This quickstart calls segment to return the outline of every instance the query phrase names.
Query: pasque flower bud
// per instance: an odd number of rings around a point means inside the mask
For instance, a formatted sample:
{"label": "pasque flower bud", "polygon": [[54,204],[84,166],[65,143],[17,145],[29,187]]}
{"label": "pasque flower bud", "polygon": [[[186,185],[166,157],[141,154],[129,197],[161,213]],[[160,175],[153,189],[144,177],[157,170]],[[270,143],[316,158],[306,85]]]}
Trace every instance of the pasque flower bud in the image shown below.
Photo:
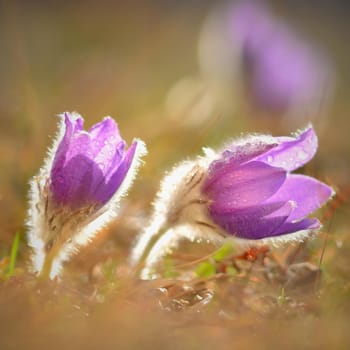
{"label": "pasque flower bud", "polygon": [[115,217],[118,202],[130,187],[140,163],[140,157],[147,152],[143,142],[135,139],[127,150],[126,143],[121,137],[116,123],[112,118],[107,117],[87,131],[83,130],[83,118],[75,113],[64,113],[61,117],[60,129],[56,140],[43,167],[31,182],[31,191],[30,206],[28,214],[28,241],[33,250],[32,260],[33,270],[52,279],[60,273],[63,263],[82,246],[86,245],[102,227]]}

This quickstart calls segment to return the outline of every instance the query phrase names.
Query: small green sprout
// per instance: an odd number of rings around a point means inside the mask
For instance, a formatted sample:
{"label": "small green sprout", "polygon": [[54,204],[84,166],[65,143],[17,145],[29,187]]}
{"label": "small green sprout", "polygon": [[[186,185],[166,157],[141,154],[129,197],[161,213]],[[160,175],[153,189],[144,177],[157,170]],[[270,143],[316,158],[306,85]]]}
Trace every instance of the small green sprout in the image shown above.
{"label": "small green sprout", "polygon": [[197,276],[200,277],[210,277],[216,274],[216,269],[215,265],[209,262],[210,261],[206,261],[199,264],[195,271]]}
{"label": "small green sprout", "polygon": [[279,306],[283,306],[284,305],[286,300],[285,291],[284,287],[282,287],[281,290],[280,296],[278,298],[278,302]]}
{"label": "small green sprout", "polygon": [[20,235],[18,231],[17,231],[14,238],[11,249],[10,259],[7,272],[7,277],[10,277],[14,275],[16,262],[18,253],[20,239]]}

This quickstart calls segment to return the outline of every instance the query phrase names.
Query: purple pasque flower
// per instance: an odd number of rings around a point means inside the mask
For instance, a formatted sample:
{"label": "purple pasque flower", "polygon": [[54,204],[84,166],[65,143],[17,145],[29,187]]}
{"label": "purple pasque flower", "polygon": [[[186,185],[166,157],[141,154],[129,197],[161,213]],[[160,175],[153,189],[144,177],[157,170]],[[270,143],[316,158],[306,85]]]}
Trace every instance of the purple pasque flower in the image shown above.
{"label": "purple pasque flower", "polygon": [[34,271],[44,276],[52,278],[59,276],[63,262],[67,260],[83,246],[89,243],[100,229],[108,223],[115,217],[120,198],[125,194],[132,183],[140,163],[140,158],[147,152],[144,143],[136,138],[127,150],[126,142],[121,138],[116,122],[110,117],[105,118],[87,131],[83,129],[83,118],[76,113],[66,113],[61,116],[60,130],[49,155],[39,173],[31,182],[30,201],[27,224],[29,228],[28,237],[29,244],[33,250],[32,262]]}
{"label": "purple pasque flower", "polygon": [[127,151],[126,143],[120,136],[117,124],[112,118],[106,117],[87,131],[83,130],[83,120],[81,116],[68,113],[63,115],[65,126],[65,133],[57,149],[50,174],[50,190],[52,194],[52,200],[59,206],[67,206],[74,209],[89,205],[101,206],[108,202],[118,190],[127,175],[135,155],[139,141],[134,141]]}
{"label": "purple pasque flower", "polygon": [[310,107],[318,108],[321,100],[329,90],[332,80],[331,68],[325,57],[318,52],[309,44],[296,35],[294,31],[284,22],[275,17],[263,1],[252,1],[248,0],[239,2],[230,8],[229,15],[229,24],[232,41],[232,45],[238,45],[243,65],[247,73],[247,79],[253,101],[262,108],[275,111],[285,111],[291,108]]}
{"label": "purple pasque flower", "polygon": [[313,212],[322,206],[333,194],[333,189],[321,182],[311,177],[298,174],[292,174],[291,172],[304,165],[312,159],[317,149],[317,138],[314,129],[310,127],[294,137],[276,137],[254,136],[233,144],[224,151],[219,158],[211,163],[202,187],[202,192],[209,201],[208,214],[212,221],[228,234],[243,239],[254,240],[266,238],[273,238],[301,231],[307,231],[316,229],[320,227],[319,219],[307,217]]}
{"label": "purple pasque flower", "polygon": [[202,241],[220,244],[225,237],[235,237],[237,245],[245,245],[257,240],[264,243],[279,241],[300,240],[311,234],[322,225],[316,218],[307,218],[310,214],[322,206],[333,195],[333,190],[325,184],[309,176],[295,174],[291,173],[311,160],[317,151],[318,143],[317,137],[312,126],[292,137],[275,137],[264,135],[253,135],[231,143],[221,151],[217,152],[209,148],[203,148],[204,155],[191,160],[187,160],[177,165],[164,177],[154,203],[153,215],[136,242],[130,256],[130,264],[134,267],[141,267],[140,276],[145,279],[158,277],[157,266],[164,257],[176,248],[182,239],[198,242]]}

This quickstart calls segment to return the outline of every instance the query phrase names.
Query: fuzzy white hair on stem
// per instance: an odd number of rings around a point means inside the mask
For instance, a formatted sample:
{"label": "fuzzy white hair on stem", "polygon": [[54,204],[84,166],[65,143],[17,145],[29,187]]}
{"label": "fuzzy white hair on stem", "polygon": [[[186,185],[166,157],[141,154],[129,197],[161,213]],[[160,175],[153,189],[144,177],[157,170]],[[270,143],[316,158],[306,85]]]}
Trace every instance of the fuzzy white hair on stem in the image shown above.
{"label": "fuzzy white hair on stem", "polygon": [[200,243],[202,242],[211,243],[218,246],[224,241],[224,237],[209,228],[203,226],[188,224],[182,224],[173,227],[167,230],[152,247],[144,263],[144,266],[140,273],[140,279],[154,279],[159,277],[159,273],[157,273],[157,266],[164,257],[172,253],[174,249],[176,249],[182,240],[188,240],[194,243]]}
{"label": "fuzzy white hair on stem", "polygon": [[[30,270],[35,273],[41,271],[44,263],[46,253],[45,252],[45,247],[46,225],[43,211],[46,205],[46,200],[43,192],[50,174],[55,155],[59,145],[64,136],[65,130],[64,113],[57,115],[60,119],[58,123],[58,129],[51,147],[49,147],[43,165],[40,169],[37,175],[32,178],[29,184],[29,205],[26,223],[27,228],[28,226],[27,235],[28,244],[32,249],[31,263]],[[71,113],[71,114],[74,119],[80,118],[79,114],[75,112]]]}
{"label": "fuzzy white hair on stem", "polygon": [[205,199],[201,193],[201,187],[204,179],[204,175],[212,161],[213,161],[219,156],[210,148],[203,148],[204,156],[191,161],[192,160],[185,161],[174,167],[164,178],[161,183],[159,191],[153,204],[153,213],[149,224],[137,239],[130,256],[130,264],[133,268],[142,263],[143,259],[147,256],[155,243],[164,233],[169,225],[175,225],[178,223],[190,223],[195,224],[194,220],[200,222],[206,222],[206,215],[203,206]]}

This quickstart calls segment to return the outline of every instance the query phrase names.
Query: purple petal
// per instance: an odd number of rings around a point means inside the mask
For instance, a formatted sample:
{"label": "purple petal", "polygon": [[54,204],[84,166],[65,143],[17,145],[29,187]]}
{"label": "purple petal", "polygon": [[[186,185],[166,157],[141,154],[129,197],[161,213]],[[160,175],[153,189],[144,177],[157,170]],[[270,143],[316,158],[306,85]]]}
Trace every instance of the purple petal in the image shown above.
{"label": "purple petal", "polygon": [[[210,210],[210,214],[214,222],[224,229],[230,234],[234,235],[239,238],[256,240],[272,236],[285,221],[293,210],[293,205],[290,201],[286,203],[276,203],[242,209],[240,209],[230,213],[215,213]],[[273,215],[273,212],[278,209],[278,215]]]}
{"label": "purple petal", "polygon": [[233,145],[227,150],[223,152],[223,159],[229,159],[230,163],[238,165],[245,163],[261,155],[278,146],[278,142],[272,138],[267,141],[264,137],[258,136],[253,137],[248,137],[243,144],[237,144],[233,143]]}
{"label": "purple petal", "polygon": [[64,165],[68,164],[69,161],[78,155],[83,155],[88,158],[92,159],[91,141],[90,137],[87,133],[83,132],[79,132],[74,134],[73,134],[71,138],[68,146],[65,153],[65,158]]}
{"label": "purple petal", "polygon": [[295,138],[276,138],[279,142],[278,146],[258,157],[257,160],[270,164],[271,166],[280,167],[288,171],[292,171],[302,166],[311,160],[317,151],[318,143],[317,137],[312,127],[310,127]]}
{"label": "purple petal", "polygon": [[101,148],[99,152],[94,158],[95,163],[97,164],[108,180],[110,175],[117,167],[118,167],[122,160],[124,156],[126,144],[125,141],[121,141],[117,144],[107,143]]}
{"label": "purple petal", "polygon": [[72,207],[78,207],[90,202],[96,203],[90,196],[91,190],[94,183],[103,181],[103,173],[101,172],[93,161],[81,154],[79,154],[69,160],[67,164],[63,168],[57,169],[51,177],[51,189],[56,203],[66,204]]}
{"label": "purple petal", "polygon": [[99,186],[96,192],[96,198],[103,203],[106,203],[115,193],[121,185],[125,178],[129,170],[135,155],[136,150],[138,145],[138,141],[134,141],[125,154],[124,158],[116,169],[110,177],[109,181],[102,186]]}
{"label": "purple petal", "polygon": [[104,157],[112,158],[114,153],[113,151],[116,145],[123,141],[120,135],[118,127],[115,121],[111,117],[106,117],[100,122],[94,125],[88,132],[91,138],[91,146],[94,158],[100,153],[104,153]]}
{"label": "purple petal", "polygon": [[72,186],[75,181],[74,179],[76,175],[67,173],[65,169],[70,160],[73,160],[68,170],[72,167],[72,164],[77,164],[78,167],[73,170],[75,174],[81,163],[81,168],[87,170],[87,163],[86,156],[76,158],[78,155],[86,153],[89,148],[90,140],[89,142],[89,137],[86,133],[82,133],[83,123],[83,119],[79,116],[65,112],[64,116],[65,128],[65,132],[58,147],[54,158],[50,176],[51,183],[50,185],[55,200],[60,203],[64,203],[72,197]]}
{"label": "purple petal", "polygon": [[[114,172],[118,169],[120,165],[123,161],[125,156],[125,151],[126,145],[125,141],[121,141],[120,143],[115,146],[112,153],[113,157],[108,160],[108,162],[107,163],[106,158],[103,158],[104,153],[103,151],[97,156],[95,160],[103,172],[105,176],[107,182],[109,181]],[[101,159],[101,161],[98,160]]]}
{"label": "purple petal", "polygon": [[97,123],[90,128],[88,132],[92,138],[107,139],[111,136],[117,138],[119,143],[121,139],[118,127],[116,122],[110,117],[105,117],[101,122]]}
{"label": "purple petal", "polygon": [[332,196],[333,190],[325,184],[313,178],[302,175],[293,175],[288,176],[286,180],[277,192],[272,197],[268,199],[268,203],[279,202],[285,202],[290,200],[296,202],[296,207],[288,219],[288,222],[290,222],[304,218],[322,206]]}
{"label": "purple petal", "polygon": [[312,230],[317,229],[321,227],[321,225],[318,219],[314,218],[308,219],[310,218],[307,218],[297,222],[290,222],[286,221],[273,232],[272,236],[281,236],[279,235],[294,233],[305,230]]}
{"label": "purple petal", "polygon": [[82,117],[78,114],[74,113],[65,112],[63,116],[66,128],[66,132],[65,133],[67,137],[71,137],[73,134],[83,130],[84,121]]}
{"label": "purple petal", "polygon": [[102,195],[105,191],[106,185],[109,181],[113,175],[118,169],[124,160],[125,152],[125,142],[121,141],[116,147],[114,151],[114,157],[109,161],[110,165],[105,166],[105,162],[101,161],[96,163],[96,167],[103,175],[103,177],[94,177],[93,183],[91,187],[91,197],[97,199],[95,198],[99,198],[98,201],[100,201],[100,197],[97,196],[100,191]]}
{"label": "purple petal", "polygon": [[248,207],[228,210],[226,211],[218,210],[211,204],[209,207],[209,212],[212,217],[226,217],[243,215],[244,216],[253,216],[259,219],[265,216],[272,215],[276,211],[283,207],[286,204],[283,202],[276,202],[274,203],[265,203],[260,205],[256,205]]}
{"label": "purple petal", "polygon": [[66,154],[69,148],[69,147],[73,134],[80,131],[83,127],[83,119],[79,116],[75,115],[65,112],[63,116],[60,117],[64,118],[65,127],[65,131],[63,136],[57,148],[54,159],[53,164],[53,168],[57,168],[63,167],[66,160]]}
{"label": "purple petal", "polygon": [[273,195],[282,185],[286,178],[286,172],[280,168],[275,168],[261,162],[253,161],[238,167],[234,166],[232,167],[228,164],[226,173],[214,182],[211,182],[209,186],[205,185],[203,189],[206,194],[212,202],[211,206],[213,210],[223,212],[228,212],[236,208],[241,208],[259,204]]}
{"label": "purple petal", "polygon": [[121,139],[117,125],[114,120],[108,117],[104,118],[104,120],[93,126],[87,133],[83,129],[83,120],[81,117],[77,118],[65,112],[65,120],[66,128],[64,136],[57,150],[54,162],[54,167],[58,166],[62,167],[71,159],[77,155],[82,154],[98,163],[103,173],[108,171],[115,156],[115,149],[117,145],[124,141]]}
{"label": "purple petal", "polygon": [[88,153],[90,141],[89,137],[83,130],[83,124],[84,122],[81,116],[73,114],[66,112],[64,115],[65,128],[65,132],[56,152],[53,164],[53,170],[58,167],[62,167],[72,158],[78,154],[83,150],[86,151],[82,153]]}
{"label": "purple petal", "polygon": [[205,187],[210,187],[211,184],[232,170],[231,169],[235,167],[247,162],[265,153],[278,145],[277,140],[276,142],[263,140],[258,137],[251,138],[247,138],[243,144],[239,144],[233,143],[228,150],[225,150],[222,154],[220,159],[213,162],[210,165],[207,177]]}

